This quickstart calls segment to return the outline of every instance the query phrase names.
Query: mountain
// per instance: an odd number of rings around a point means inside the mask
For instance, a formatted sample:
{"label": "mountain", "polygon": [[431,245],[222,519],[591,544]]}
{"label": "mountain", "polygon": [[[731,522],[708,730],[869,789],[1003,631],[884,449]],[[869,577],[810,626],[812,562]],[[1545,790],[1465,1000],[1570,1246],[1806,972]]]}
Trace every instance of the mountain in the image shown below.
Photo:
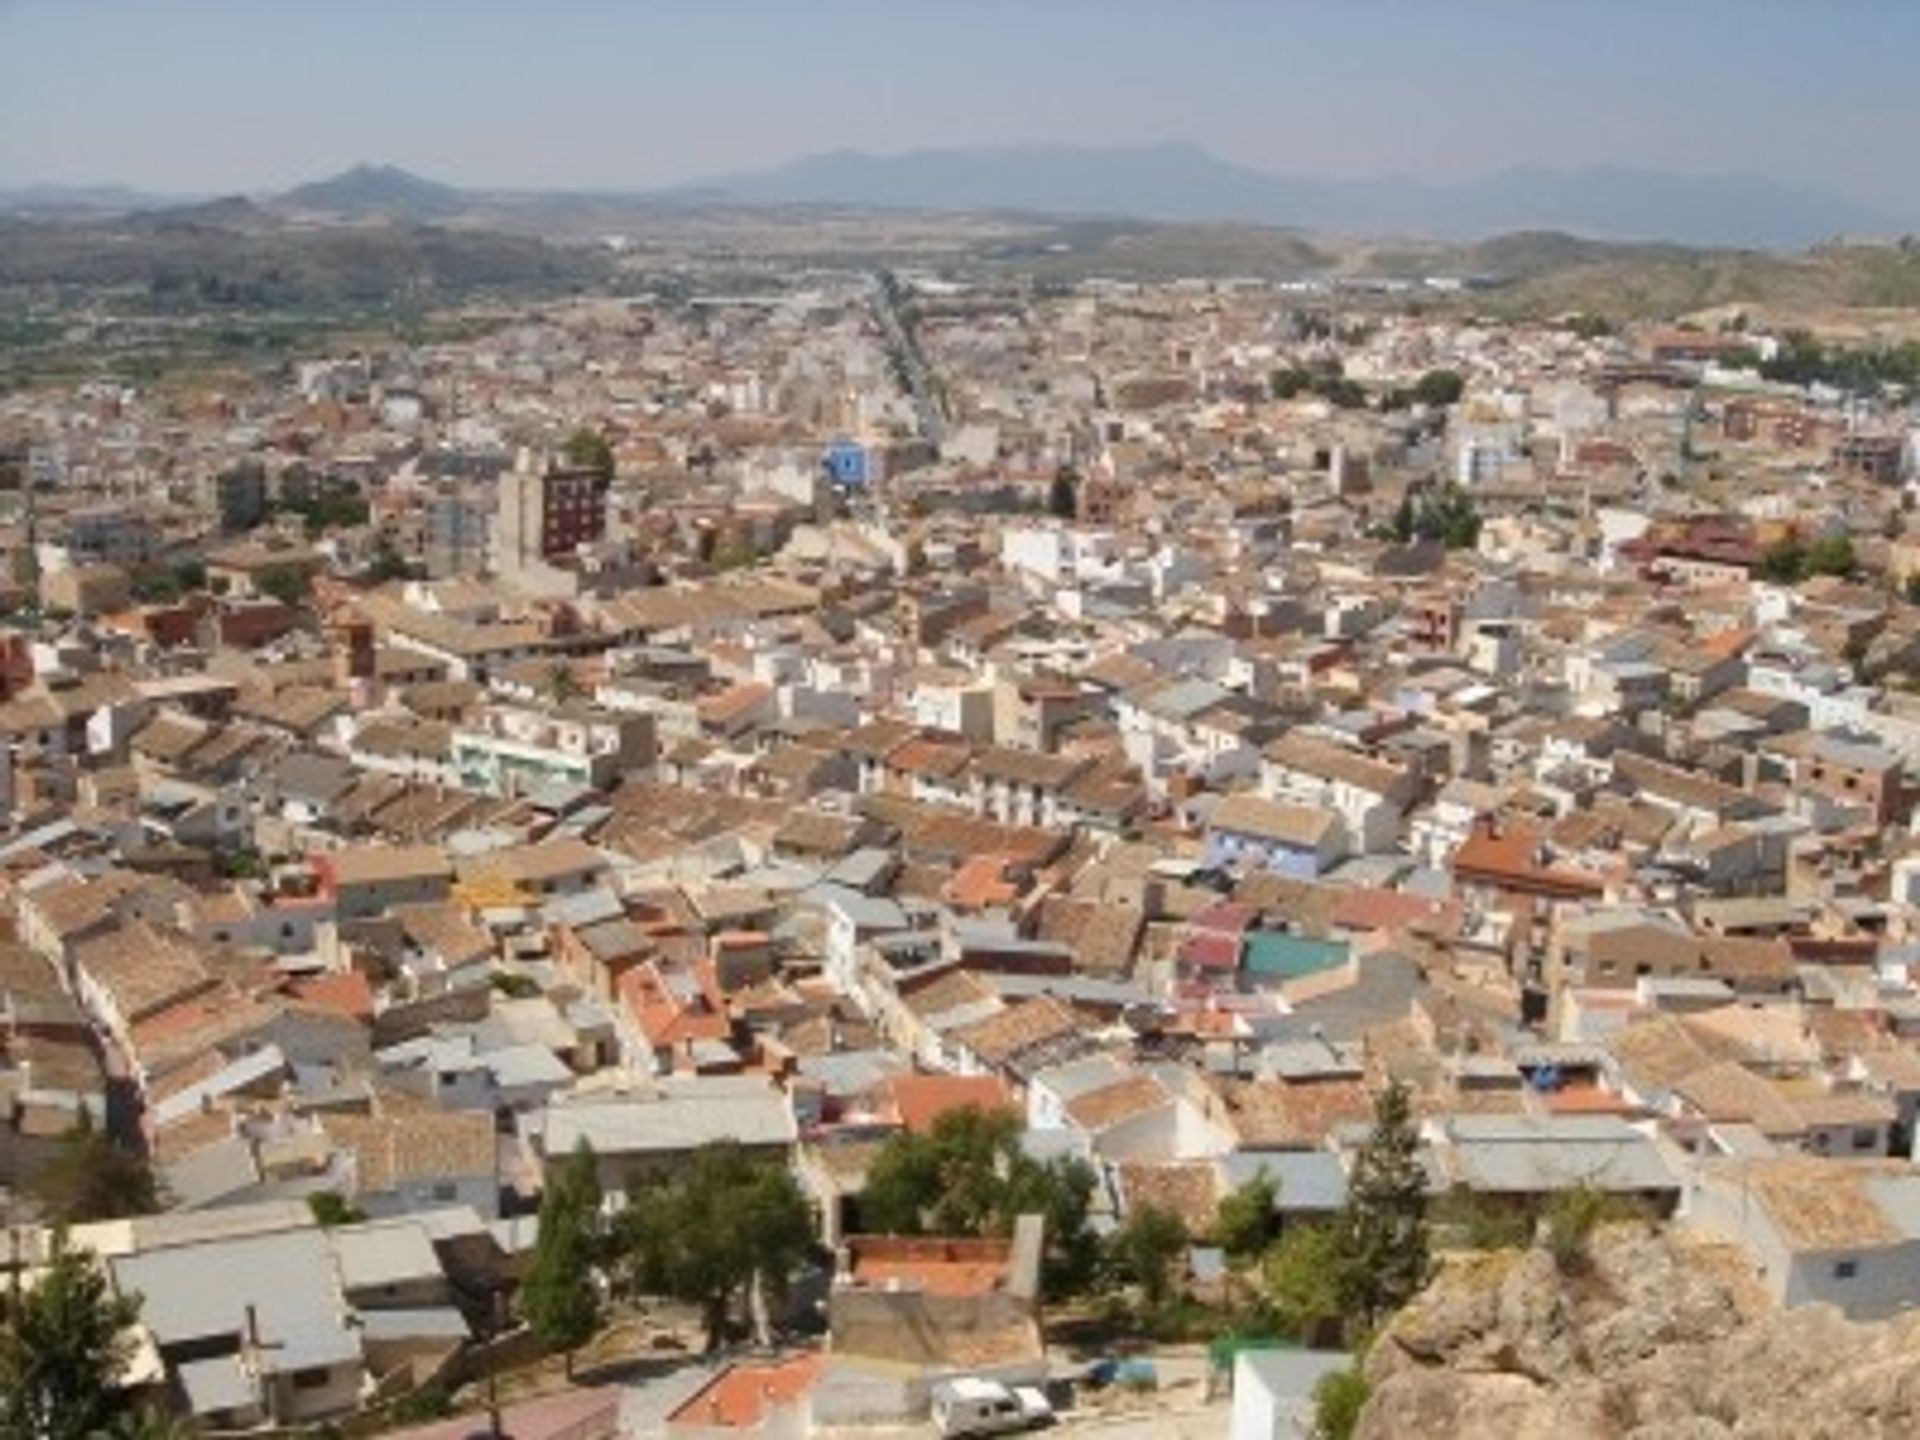
{"label": "mountain", "polygon": [[379,217],[421,220],[447,219],[472,209],[472,199],[460,189],[431,181],[392,166],[361,164],[331,177],[294,188],[271,199],[273,207],[282,211],[315,212],[343,218],[366,218]]}
{"label": "mountain", "polygon": [[485,296],[537,296],[572,292],[604,282],[608,268],[604,256],[582,248],[553,246],[536,237],[392,220],[377,224],[296,225],[243,198],[186,207],[88,219],[0,216],[0,292],[13,287],[85,287],[142,293],[150,306],[175,310],[390,305],[427,306]]}
{"label": "mountain", "polygon": [[1273,173],[1227,161],[1187,142],[1097,148],[1051,145],[917,150],[889,155],[840,150],[672,191],[684,199],[776,204],[804,203],[949,210],[1009,210],[1183,221],[1235,220],[1350,233],[1393,233],[1468,238],[1515,230],[1560,230],[1598,238],[1663,240],[1688,244],[1794,249],[1840,234],[1894,234],[1920,227],[1920,222],[1855,202],[1833,192],[1746,175],[1689,175],[1613,166],[1564,170],[1516,168],[1461,182],[1437,183],[1402,177],[1326,178]]}
{"label": "mountain", "polygon": [[0,187],[0,212],[31,214],[80,214],[123,213],[184,203],[192,197],[158,195],[119,185],[83,185],[35,184],[18,187]]}

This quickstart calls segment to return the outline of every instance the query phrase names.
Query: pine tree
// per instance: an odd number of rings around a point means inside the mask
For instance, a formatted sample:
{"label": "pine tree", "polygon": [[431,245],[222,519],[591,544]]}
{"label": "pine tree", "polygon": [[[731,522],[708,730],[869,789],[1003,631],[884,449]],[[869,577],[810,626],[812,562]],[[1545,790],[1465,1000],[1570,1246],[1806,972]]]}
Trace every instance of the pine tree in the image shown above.
{"label": "pine tree", "polygon": [[89,1252],[70,1248],[64,1231],[56,1233],[51,1260],[32,1287],[0,1299],[0,1435],[50,1440],[83,1440],[116,1421],[127,1409],[118,1379],[133,1349],[130,1331],[139,1316],[139,1299],[115,1294],[102,1268]]}
{"label": "pine tree", "polygon": [[1175,1285],[1175,1270],[1190,1241],[1185,1225],[1177,1214],[1148,1204],[1135,1210],[1107,1240],[1107,1260],[1116,1280],[1138,1287],[1145,1307],[1157,1311],[1168,1299]]}
{"label": "pine tree", "polygon": [[780,1293],[814,1244],[813,1217],[802,1192],[787,1168],[751,1154],[732,1140],[702,1145],[687,1165],[662,1181],[633,1190],[617,1224],[616,1247],[626,1270],[628,1284],[635,1292],[670,1296],[702,1307],[709,1351],[719,1348],[740,1299]]}
{"label": "pine tree", "polygon": [[1069,520],[1075,518],[1077,511],[1079,477],[1071,467],[1062,465],[1056,472],[1051,484],[1049,494],[1049,510],[1056,517]]}
{"label": "pine tree", "polygon": [[594,1275],[602,1194],[593,1150],[584,1140],[555,1170],[542,1197],[538,1234],[521,1298],[522,1311],[532,1330],[550,1348],[564,1352],[567,1375],[571,1378],[574,1352],[598,1330],[602,1309]]}
{"label": "pine tree", "polygon": [[1021,1214],[1039,1214],[1045,1218],[1044,1288],[1050,1297],[1075,1292],[1090,1279],[1099,1249],[1088,1223],[1096,1181],[1092,1168],[1077,1158],[1034,1159],[1021,1149],[1019,1116],[1010,1111],[967,1106],[941,1114],[927,1133],[902,1132],[888,1141],[875,1158],[859,1201],[863,1226],[876,1233],[990,1236],[1009,1236]]}
{"label": "pine tree", "polygon": [[1429,1267],[1425,1173],[1417,1154],[1419,1141],[1405,1087],[1396,1080],[1376,1098],[1373,1128],[1356,1161],[1339,1223],[1340,1287],[1343,1303],[1351,1322],[1367,1331],[1411,1298],[1425,1285]]}
{"label": "pine tree", "polygon": [[1277,1231],[1276,1208],[1278,1197],[1277,1187],[1264,1170],[1222,1199],[1218,1207],[1212,1236],[1232,1260],[1242,1262],[1257,1258],[1274,1239]]}

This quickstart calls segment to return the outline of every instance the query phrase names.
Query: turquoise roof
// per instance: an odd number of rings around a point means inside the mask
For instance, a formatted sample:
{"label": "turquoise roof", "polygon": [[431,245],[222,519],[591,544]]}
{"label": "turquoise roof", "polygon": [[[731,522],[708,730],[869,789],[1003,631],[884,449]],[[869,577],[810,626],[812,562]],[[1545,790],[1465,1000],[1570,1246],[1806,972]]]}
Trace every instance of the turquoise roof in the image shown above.
{"label": "turquoise roof", "polygon": [[1256,931],[1246,936],[1242,965],[1245,972],[1254,977],[1283,981],[1295,979],[1340,967],[1348,961],[1349,945],[1344,941],[1315,939],[1278,931]]}

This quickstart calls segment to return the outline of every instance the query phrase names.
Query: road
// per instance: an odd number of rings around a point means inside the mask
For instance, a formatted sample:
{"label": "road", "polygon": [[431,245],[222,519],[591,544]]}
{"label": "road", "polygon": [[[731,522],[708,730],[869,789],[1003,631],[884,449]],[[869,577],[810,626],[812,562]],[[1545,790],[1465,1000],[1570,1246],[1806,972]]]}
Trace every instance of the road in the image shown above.
{"label": "road", "polygon": [[885,332],[889,351],[898,358],[909,395],[914,405],[921,437],[937,448],[943,439],[946,419],[917,342],[910,333],[895,304],[896,282],[888,271],[878,271],[874,277],[874,312]]}

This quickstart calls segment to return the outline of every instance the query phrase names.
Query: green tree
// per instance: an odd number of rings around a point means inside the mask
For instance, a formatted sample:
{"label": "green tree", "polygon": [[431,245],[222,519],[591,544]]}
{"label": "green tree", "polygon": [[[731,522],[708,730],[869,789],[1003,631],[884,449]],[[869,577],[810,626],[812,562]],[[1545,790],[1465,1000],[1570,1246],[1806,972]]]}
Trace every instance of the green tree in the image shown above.
{"label": "green tree", "polygon": [[199,1440],[203,1433],[194,1422],[158,1406],[149,1404],[122,1412],[101,1434],[104,1440]]}
{"label": "green tree", "polygon": [[1408,544],[1414,539],[1416,532],[1417,516],[1415,506],[1411,495],[1403,495],[1390,522],[1390,535],[1398,544]]}
{"label": "green tree", "polygon": [[298,606],[306,600],[310,586],[309,576],[300,568],[292,566],[274,566],[262,572],[256,584],[260,592],[285,605]]}
{"label": "green tree", "polygon": [[144,604],[171,604],[180,598],[182,587],[175,571],[166,566],[149,566],[136,570],[131,576],[129,589],[133,599]]}
{"label": "green tree", "polygon": [[0,1298],[0,1435],[47,1440],[83,1440],[113,1424],[130,1410],[117,1384],[134,1348],[130,1332],[139,1315],[139,1299],[115,1294],[101,1266],[90,1253],[72,1248],[63,1230],[56,1233],[51,1259],[33,1285]]}
{"label": "green tree", "polygon": [[1591,1266],[1591,1237],[1608,1214],[1608,1197],[1594,1186],[1585,1183],[1556,1193],[1546,1205],[1543,1221],[1545,1243],[1557,1269],[1563,1275],[1580,1274]]}
{"label": "green tree", "polygon": [[391,536],[382,533],[377,539],[367,570],[368,577],[377,584],[410,577],[414,568],[399,551]]}
{"label": "green tree", "polygon": [[1406,1088],[1395,1080],[1376,1098],[1372,1128],[1359,1153],[1349,1180],[1347,1198],[1338,1222],[1343,1312],[1363,1331],[1369,1331],[1421,1289],[1428,1275],[1427,1177],[1418,1157],[1419,1142]]}
{"label": "green tree", "polygon": [[1261,1264],[1265,1306],[1277,1332],[1305,1344],[1338,1343],[1344,1300],[1342,1281],[1340,1234],[1331,1225],[1294,1225],[1268,1250]]}
{"label": "green tree", "polygon": [[591,470],[611,478],[615,468],[615,457],[610,441],[602,434],[589,427],[583,426],[574,429],[563,444],[563,455],[568,465],[580,469]]}
{"label": "green tree", "polygon": [[1077,514],[1077,502],[1079,479],[1072,467],[1063,464],[1057,469],[1050,486],[1048,509],[1057,518],[1072,520]]}
{"label": "green tree", "polygon": [[1013,1111],[965,1107],[942,1114],[925,1135],[905,1131],[889,1140],[873,1162],[859,1202],[862,1225],[871,1231],[899,1234],[1006,1236],[1021,1214],[1040,1214],[1046,1222],[1044,1277],[1048,1295],[1075,1292],[1090,1278],[1098,1250],[1087,1224],[1095,1182],[1092,1170],[1078,1159],[1037,1162],[1020,1148],[1021,1121]]}
{"label": "green tree", "polygon": [[1136,1208],[1119,1228],[1107,1238],[1106,1260],[1109,1271],[1116,1281],[1137,1287],[1147,1309],[1158,1310],[1169,1300],[1175,1281],[1175,1268],[1189,1244],[1188,1228],[1177,1214],[1160,1207],[1145,1205]]}
{"label": "green tree", "polygon": [[1458,402],[1464,390],[1464,381],[1459,373],[1450,369],[1433,369],[1423,374],[1413,387],[1413,398],[1426,405],[1436,407],[1450,405]]}
{"label": "green tree", "polygon": [[865,1226],[875,1231],[899,1234],[973,1235],[1010,1232],[1013,1217],[1004,1213],[1005,1171],[1018,1153],[1019,1120],[1011,1111],[969,1107],[943,1113],[926,1134],[903,1132],[884,1145],[870,1168],[859,1206]]}
{"label": "green tree", "polygon": [[1806,549],[1803,563],[1806,574],[1845,577],[1853,573],[1858,563],[1851,537],[1840,535],[1825,537],[1814,541]]}
{"label": "green tree", "polygon": [[1365,388],[1355,381],[1334,374],[1318,379],[1314,386],[1315,392],[1335,407],[1341,409],[1365,409],[1368,397]]}
{"label": "green tree", "polygon": [[1351,1440],[1369,1395],[1370,1387],[1357,1365],[1326,1373],[1315,1385],[1313,1395],[1315,1410],[1314,1440]]}
{"label": "green tree", "polygon": [[536,1242],[521,1295],[522,1311],[531,1329],[547,1347],[563,1351],[567,1376],[571,1378],[574,1352],[597,1331],[601,1317],[601,1302],[595,1279],[595,1265],[600,1241],[599,1222],[602,1196],[593,1149],[584,1140],[556,1167],[543,1193]]}
{"label": "green tree", "polygon": [[1436,490],[1423,493],[1416,505],[1410,497],[1404,501],[1393,522],[1396,539],[1403,533],[1420,539],[1441,541],[1448,549],[1470,549],[1477,545],[1483,522],[1469,494],[1457,485],[1447,484]]}
{"label": "green tree", "polygon": [[549,696],[558,703],[565,703],[578,697],[581,692],[580,684],[571,666],[561,660],[552,664],[546,672],[546,686]]}
{"label": "green tree", "polygon": [[628,1287],[636,1293],[670,1296],[701,1307],[709,1351],[724,1343],[739,1302],[782,1293],[814,1244],[813,1216],[803,1194],[785,1166],[754,1156],[732,1140],[702,1145],[687,1164],[664,1178],[633,1189],[615,1227],[613,1247]]}
{"label": "green tree", "polygon": [[1794,584],[1806,576],[1806,550],[1796,538],[1787,537],[1768,547],[1761,555],[1756,569],[1761,578],[1778,584]]}
{"label": "green tree", "polygon": [[1233,1261],[1243,1262],[1259,1257],[1274,1239],[1278,1228],[1276,1209],[1279,1190],[1264,1170],[1222,1199],[1219,1205],[1214,1226],[1214,1239]]}
{"label": "green tree", "polygon": [[96,1127],[90,1112],[82,1107],[72,1128],[63,1136],[54,1155],[29,1183],[29,1191],[64,1223],[75,1224],[154,1213],[160,1209],[159,1186],[146,1158],[120,1145]]}
{"label": "green tree", "polygon": [[1269,390],[1274,398],[1284,400],[1294,398],[1311,387],[1313,380],[1312,373],[1300,367],[1287,367],[1272,371],[1269,376]]}

